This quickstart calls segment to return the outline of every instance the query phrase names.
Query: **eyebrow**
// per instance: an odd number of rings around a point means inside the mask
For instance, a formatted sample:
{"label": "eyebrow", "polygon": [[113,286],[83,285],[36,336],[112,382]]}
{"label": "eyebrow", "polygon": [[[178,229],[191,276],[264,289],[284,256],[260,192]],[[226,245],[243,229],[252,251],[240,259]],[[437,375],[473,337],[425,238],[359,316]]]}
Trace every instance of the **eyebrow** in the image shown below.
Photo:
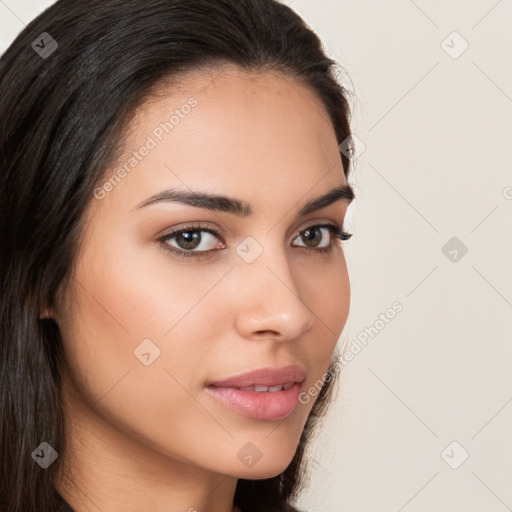
{"label": "eyebrow", "polygon": [[[235,199],[220,195],[211,195],[203,192],[185,191],[171,188],[163,191],[152,196],[137,205],[135,209],[142,208],[160,202],[176,202],[210,210],[231,213],[240,216],[250,216],[253,212],[251,205],[246,201]],[[326,207],[339,200],[345,200],[350,204],[355,197],[354,191],[350,185],[340,185],[330,190],[323,195],[309,201],[299,210],[297,216],[302,216]]]}

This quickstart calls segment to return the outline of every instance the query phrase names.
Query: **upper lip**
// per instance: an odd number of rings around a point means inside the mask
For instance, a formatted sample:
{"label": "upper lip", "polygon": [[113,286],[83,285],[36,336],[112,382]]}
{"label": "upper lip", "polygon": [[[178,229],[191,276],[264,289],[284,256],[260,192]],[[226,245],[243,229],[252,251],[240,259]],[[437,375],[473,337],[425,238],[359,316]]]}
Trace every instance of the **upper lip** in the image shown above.
{"label": "upper lip", "polygon": [[280,367],[266,367],[252,370],[230,377],[212,382],[208,384],[209,386],[226,387],[234,387],[265,386],[269,387],[284,384],[291,382],[302,382],[306,376],[306,372],[302,367],[295,365]]}

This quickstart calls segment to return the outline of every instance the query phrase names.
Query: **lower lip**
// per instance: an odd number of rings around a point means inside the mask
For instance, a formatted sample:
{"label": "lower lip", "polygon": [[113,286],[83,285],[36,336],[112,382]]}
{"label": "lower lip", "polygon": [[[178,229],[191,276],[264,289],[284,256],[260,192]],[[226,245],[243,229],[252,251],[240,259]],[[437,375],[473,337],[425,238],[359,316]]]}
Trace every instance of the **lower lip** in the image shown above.
{"label": "lower lip", "polygon": [[303,383],[295,383],[287,389],[275,392],[261,392],[242,390],[236,388],[209,386],[205,388],[207,391],[229,408],[251,418],[261,420],[276,420],[283,419],[290,415],[296,407],[301,389]]}

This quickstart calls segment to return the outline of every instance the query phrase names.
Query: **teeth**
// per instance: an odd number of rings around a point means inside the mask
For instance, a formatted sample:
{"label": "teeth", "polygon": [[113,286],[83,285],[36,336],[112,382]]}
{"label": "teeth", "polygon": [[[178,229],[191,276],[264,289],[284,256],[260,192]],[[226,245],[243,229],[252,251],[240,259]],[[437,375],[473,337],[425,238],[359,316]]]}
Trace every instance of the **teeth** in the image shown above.
{"label": "teeth", "polygon": [[283,385],[278,385],[270,387],[264,386],[250,386],[239,388],[239,389],[248,391],[265,392],[276,392],[280,391],[284,389],[287,389],[293,385],[293,382],[290,382]]}

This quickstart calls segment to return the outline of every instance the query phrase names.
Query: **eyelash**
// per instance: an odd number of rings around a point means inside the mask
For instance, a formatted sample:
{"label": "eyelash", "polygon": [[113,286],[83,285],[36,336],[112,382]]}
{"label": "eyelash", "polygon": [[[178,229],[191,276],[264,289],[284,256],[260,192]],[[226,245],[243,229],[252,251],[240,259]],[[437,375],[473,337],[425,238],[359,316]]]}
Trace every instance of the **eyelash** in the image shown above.
{"label": "eyelash", "polygon": [[[204,251],[181,250],[171,246],[165,242],[181,233],[186,232],[198,232],[202,231],[210,233],[222,240],[220,234],[217,230],[199,225],[191,225],[173,231],[159,238],[158,240],[166,251],[179,257],[197,257],[195,258],[207,257],[212,252],[219,249]],[[298,249],[306,250],[306,252],[315,251],[324,254],[332,252],[336,244],[336,238],[344,241],[349,239],[354,235],[343,230],[339,225],[330,224],[320,224],[312,225],[299,232],[299,236],[305,232],[317,228],[329,228],[331,235],[331,239],[330,243],[327,247],[319,248],[310,248],[303,246],[299,246]]]}

